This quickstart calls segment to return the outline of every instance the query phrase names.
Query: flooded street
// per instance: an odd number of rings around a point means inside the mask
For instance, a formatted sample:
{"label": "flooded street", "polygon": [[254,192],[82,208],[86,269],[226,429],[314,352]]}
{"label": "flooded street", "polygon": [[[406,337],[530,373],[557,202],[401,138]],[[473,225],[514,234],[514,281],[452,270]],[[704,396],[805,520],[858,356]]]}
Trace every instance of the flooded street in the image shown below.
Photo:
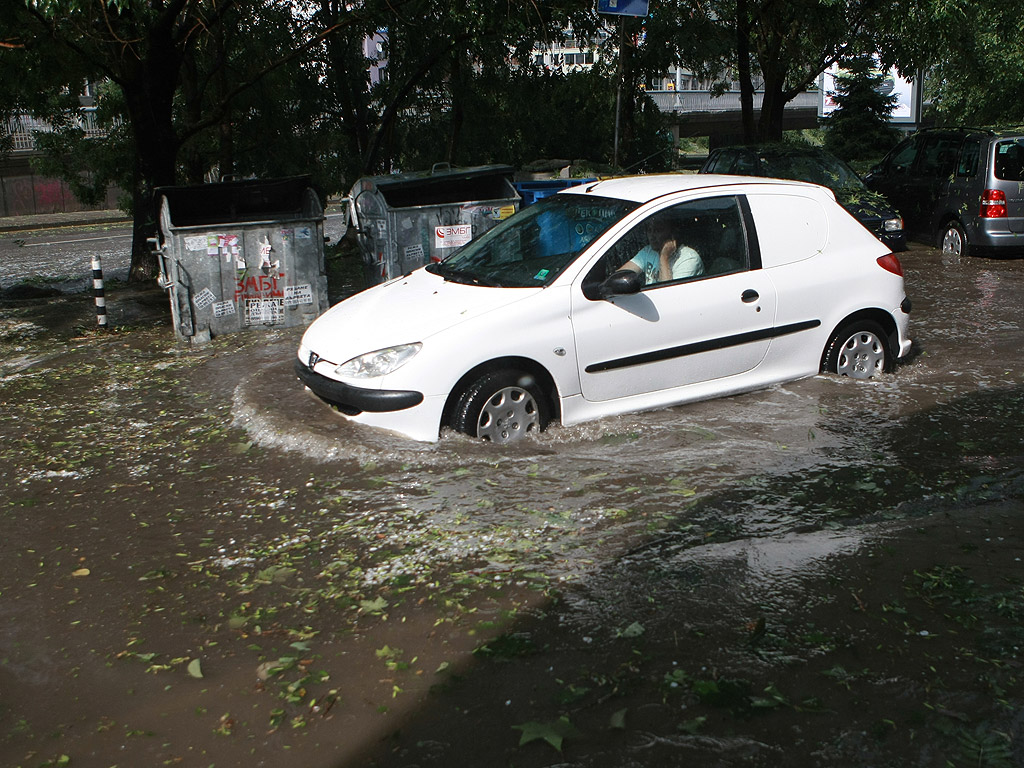
{"label": "flooded street", "polygon": [[301,329],[223,336],[196,350],[175,343],[163,293],[130,289],[107,295],[112,332],[95,331],[90,296],[0,303],[0,555],[0,764],[15,766],[671,766],[1024,766],[1024,700],[1020,649],[1024,641],[1024,372],[1020,365],[1024,262],[950,258],[915,245],[901,257],[911,300],[912,355],[890,376],[868,383],[823,375],[747,395],[550,430],[522,445],[493,447],[451,433],[432,446],[350,425],[302,389],[291,370]]}

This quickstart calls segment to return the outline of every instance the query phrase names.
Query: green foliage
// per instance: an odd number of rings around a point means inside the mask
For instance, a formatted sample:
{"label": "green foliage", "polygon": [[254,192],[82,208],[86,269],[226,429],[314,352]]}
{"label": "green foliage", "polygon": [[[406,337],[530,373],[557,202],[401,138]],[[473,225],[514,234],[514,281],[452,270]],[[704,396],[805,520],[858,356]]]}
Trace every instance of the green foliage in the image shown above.
{"label": "green foliage", "polygon": [[[453,112],[444,101],[426,94],[413,112],[396,126],[397,166],[409,170],[425,169],[444,159],[463,166],[500,162],[522,167],[538,160],[560,158],[569,163],[605,164],[611,159],[614,133],[615,91],[605,72],[595,70],[564,74],[528,70],[481,73],[468,80],[462,98],[461,123],[451,159],[441,156],[455,129]],[[644,100],[636,114],[632,140],[619,149],[623,167],[644,162],[646,169],[665,169],[670,158],[667,138],[662,134],[663,120],[655,105]]]}
{"label": "green foliage", "polygon": [[863,55],[844,63],[842,70],[836,79],[836,92],[832,95],[838,107],[826,121],[825,148],[847,162],[879,158],[898,141],[900,133],[889,121],[898,98],[886,90],[886,74],[878,68],[873,56]]}

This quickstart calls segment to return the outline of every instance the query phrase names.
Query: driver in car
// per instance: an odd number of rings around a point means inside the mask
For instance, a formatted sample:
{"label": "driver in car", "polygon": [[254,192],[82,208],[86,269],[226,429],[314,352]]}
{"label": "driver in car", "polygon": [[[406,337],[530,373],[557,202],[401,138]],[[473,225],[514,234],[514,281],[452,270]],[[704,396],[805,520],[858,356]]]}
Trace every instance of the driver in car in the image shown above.
{"label": "driver in car", "polygon": [[650,284],[703,275],[704,265],[697,251],[690,247],[681,244],[681,234],[678,227],[670,217],[654,215],[645,224],[645,231],[649,244],[643,247],[634,257],[620,268],[643,273],[646,279],[645,284]]}

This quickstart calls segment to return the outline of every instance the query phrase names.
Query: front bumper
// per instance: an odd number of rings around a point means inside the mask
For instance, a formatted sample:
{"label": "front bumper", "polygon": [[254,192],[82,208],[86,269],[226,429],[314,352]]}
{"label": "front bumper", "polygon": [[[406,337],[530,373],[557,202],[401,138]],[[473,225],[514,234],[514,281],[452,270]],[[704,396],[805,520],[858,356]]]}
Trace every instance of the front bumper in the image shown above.
{"label": "front bumper", "polygon": [[364,412],[380,413],[399,411],[415,407],[423,402],[424,398],[422,393],[414,391],[366,389],[352,386],[329,378],[313,371],[298,358],[294,364],[295,373],[305,386],[322,399],[338,407],[349,416]]}

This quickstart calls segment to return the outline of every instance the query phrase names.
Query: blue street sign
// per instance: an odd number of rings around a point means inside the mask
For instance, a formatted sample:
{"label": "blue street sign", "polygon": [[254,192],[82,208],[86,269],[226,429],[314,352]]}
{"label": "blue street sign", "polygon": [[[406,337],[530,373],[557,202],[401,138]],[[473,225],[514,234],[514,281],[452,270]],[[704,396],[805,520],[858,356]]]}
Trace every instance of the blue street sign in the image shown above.
{"label": "blue street sign", "polygon": [[644,17],[648,15],[649,9],[649,0],[598,0],[598,13]]}

